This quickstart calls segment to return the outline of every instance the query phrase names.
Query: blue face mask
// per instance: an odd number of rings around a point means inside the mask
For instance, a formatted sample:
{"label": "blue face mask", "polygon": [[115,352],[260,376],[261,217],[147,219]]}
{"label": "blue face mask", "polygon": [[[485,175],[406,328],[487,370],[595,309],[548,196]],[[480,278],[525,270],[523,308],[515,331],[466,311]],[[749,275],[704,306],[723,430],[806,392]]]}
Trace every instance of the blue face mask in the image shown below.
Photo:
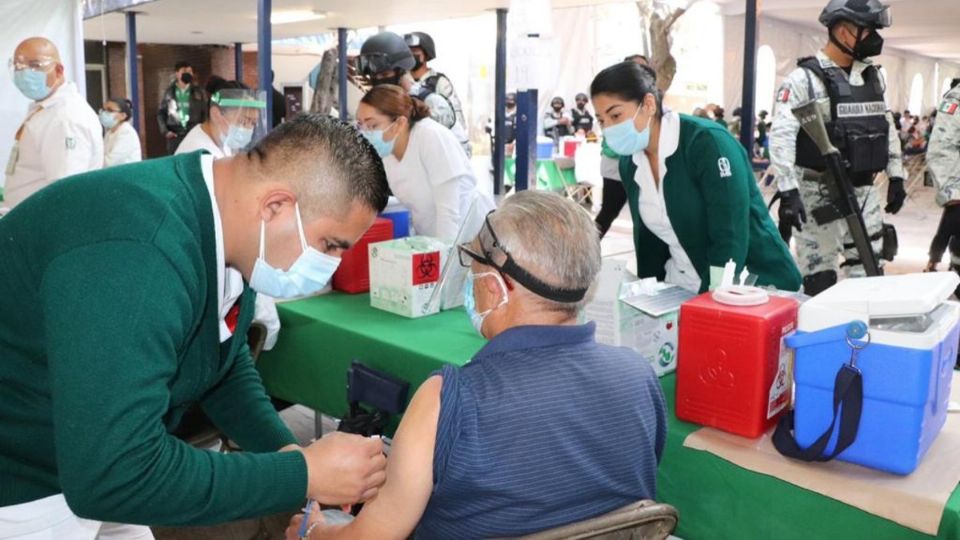
{"label": "blue face mask", "polygon": [[265,223],[261,221],[260,242],[260,252],[250,279],[250,287],[261,293],[274,298],[295,298],[315,294],[326,287],[340,263],[341,259],[322,253],[311,247],[306,242],[298,204],[295,208],[302,252],[288,270],[284,271],[270,266],[265,259]]}
{"label": "blue face mask", "polygon": [[26,97],[34,101],[40,101],[49,96],[52,90],[47,84],[47,72],[31,70],[32,69],[22,69],[14,71],[14,84]]}
{"label": "blue face mask", "polygon": [[[486,317],[492,312],[508,302],[507,289],[500,275],[494,272],[469,273],[465,282],[464,295],[464,308],[470,318],[472,325],[478,334],[484,337],[482,330],[483,323]],[[485,276],[492,276],[496,278],[500,286],[503,293],[503,297],[500,303],[495,307],[488,309],[481,313],[477,313],[476,302],[474,292],[474,284],[475,278],[487,277]]]}
{"label": "blue face mask", "polygon": [[391,141],[384,141],[384,134],[393,124],[392,124],[385,129],[379,130],[364,130],[361,132],[366,139],[371,143],[378,154],[383,159],[392,153],[397,139],[396,135]]}
{"label": "blue face mask", "polygon": [[640,110],[639,107],[633,118],[615,125],[607,127],[602,130],[603,136],[607,144],[613,151],[622,156],[628,156],[633,155],[646,149],[649,145],[650,133],[650,129],[649,122],[645,129],[641,132],[636,129],[635,124],[636,117]]}
{"label": "blue face mask", "polygon": [[115,116],[113,112],[102,110],[99,113],[100,123],[108,130],[113,128],[119,123]]}
{"label": "blue face mask", "polygon": [[230,125],[226,135],[221,135],[221,141],[224,146],[232,150],[239,150],[245,148],[250,142],[252,140],[253,132],[253,128],[246,128],[235,125]]}

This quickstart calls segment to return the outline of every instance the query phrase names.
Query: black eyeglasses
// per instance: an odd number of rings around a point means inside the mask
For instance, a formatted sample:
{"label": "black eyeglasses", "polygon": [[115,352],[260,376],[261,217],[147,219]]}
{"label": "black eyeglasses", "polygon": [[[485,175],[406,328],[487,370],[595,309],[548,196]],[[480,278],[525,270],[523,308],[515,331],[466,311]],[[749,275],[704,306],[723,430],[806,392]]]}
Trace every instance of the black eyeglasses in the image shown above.
{"label": "black eyeglasses", "polygon": [[[581,301],[587,292],[588,288],[572,289],[565,289],[552,286],[544,282],[517,264],[510,253],[503,247],[489,221],[489,216],[495,211],[491,211],[485,218],[484,225],[493,241],[492,247],[488,250],[483,247],[482,242],[478,242],[482,250],[482,254],[476,252],[468,242],[457,246],[459,261],[462,266],[469,268],[473,261],[492,267],[522,284],[525,288],[538,295],[557,302],[566,303],[575,303]],[[504,264],[496,264],[495,259],[504,259]],[[500,257],[494,257],[496,251],[500,253]]]}

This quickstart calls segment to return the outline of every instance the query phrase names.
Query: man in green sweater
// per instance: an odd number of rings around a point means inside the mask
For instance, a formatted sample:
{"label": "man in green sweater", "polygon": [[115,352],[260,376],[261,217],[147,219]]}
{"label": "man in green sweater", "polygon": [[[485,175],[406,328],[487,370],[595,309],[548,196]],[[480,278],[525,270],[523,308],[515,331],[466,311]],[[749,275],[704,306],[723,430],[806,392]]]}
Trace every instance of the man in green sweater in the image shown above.
{"label": "man in green sweater", "polygon": [[[249,153],[215,161],[207,154],[193,153],[83,174],[60,181],[32,196],[0,220],[0,536],[59,538],[151,538],[148,528],[117,524],[164,525],[210,524],[295,509],[308,497],[333,505],[372,498],[385,478],[381,442],[337,433],[302,449],[274,411],[252,362],[245,338],[253,313],[254,290],[279,298],[309,294],[324,286],[339,262],[339,255],[364,233],[387,202],[388,186],[377,152],[350,126],[318,115],[301,115],[267,135]],[[215,425],[246,451],[224,455],[194,448],[171,435],[185,411],[197,403]]]}

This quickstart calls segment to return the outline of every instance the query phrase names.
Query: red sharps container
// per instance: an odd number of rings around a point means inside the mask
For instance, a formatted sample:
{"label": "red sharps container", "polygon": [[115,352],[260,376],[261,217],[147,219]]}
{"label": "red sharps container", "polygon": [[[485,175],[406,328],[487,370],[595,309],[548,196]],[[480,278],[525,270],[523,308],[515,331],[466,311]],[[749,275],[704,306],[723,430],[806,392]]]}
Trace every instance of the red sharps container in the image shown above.
{"label": "red sharps container", "polygon": [[702,294],[682,305],[680,312],[676,400],[676,416],[683,420],[751,438],[757,438],[775,424],[789,403],[792,383],[792,350],[785,345],[785,338],[796,330],[798,302],[793,299],[772,296],[760,288],[733,286]]}

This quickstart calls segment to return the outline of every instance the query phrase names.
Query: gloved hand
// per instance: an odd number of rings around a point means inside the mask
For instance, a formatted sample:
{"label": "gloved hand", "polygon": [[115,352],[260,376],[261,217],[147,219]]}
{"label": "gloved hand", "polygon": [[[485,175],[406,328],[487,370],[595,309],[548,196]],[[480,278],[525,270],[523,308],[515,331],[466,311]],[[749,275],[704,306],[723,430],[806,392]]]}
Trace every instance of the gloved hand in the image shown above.
{"label": "gloved hand", "polygon": [[806,222],[807,218],[805,209],[800,197],[798,189],[786,190],[780,193],[780,204],[778,214],[781,224],[785,223],[793,227],[798,231],[802,231],[802,225]]}
{"label": "gloved hand", "polygon": [[887,196],[887,204],[885,207],[885,212],[892,214],[896,214],[900,211],[904,204],[907,194],[904,187],[904,179],[897,177],[889,178]]}

